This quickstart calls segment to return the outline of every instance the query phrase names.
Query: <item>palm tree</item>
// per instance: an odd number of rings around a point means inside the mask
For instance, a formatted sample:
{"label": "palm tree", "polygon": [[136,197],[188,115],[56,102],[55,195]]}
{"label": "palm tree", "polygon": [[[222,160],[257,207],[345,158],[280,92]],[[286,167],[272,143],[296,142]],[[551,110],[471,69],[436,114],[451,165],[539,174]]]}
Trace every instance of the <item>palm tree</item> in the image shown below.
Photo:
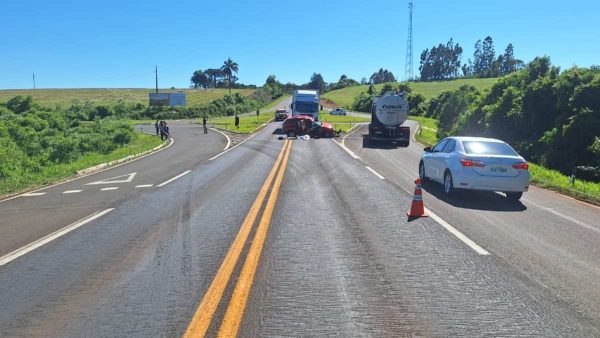
{"label": "palm tree", "polygon": [[229,57],[224,63],[221,69],[228,79],[229,94],[231,94],[231,80],[233,73],[238,73],[239,67],[237,63],[235,62]]}

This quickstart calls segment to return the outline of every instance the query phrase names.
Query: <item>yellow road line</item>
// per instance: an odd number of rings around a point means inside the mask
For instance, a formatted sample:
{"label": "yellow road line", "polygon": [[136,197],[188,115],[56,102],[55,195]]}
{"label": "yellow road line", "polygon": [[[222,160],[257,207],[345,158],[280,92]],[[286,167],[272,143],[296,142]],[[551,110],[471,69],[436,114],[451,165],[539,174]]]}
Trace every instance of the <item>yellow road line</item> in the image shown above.
{"label": "yellow road line", "polygon": [[286,151],[291,144],[286,139],[271,171],[261,189],[246,217],[238,233],[212,282],[204,296],[201,303],[195,313],[183,337],[204,337],[212,320],[214,314],[219,304],[243,249],[263,203]]}
{"label": "yellow road line", "polygon": [[264,210],[258,227],[234,290],[219,331],[218,337],[236,337],[239,329],[254,279],[266,238],[272,215],[278,196],[279,191],[286,169],[291,149],[291,145],[287,149],[275,182]]}

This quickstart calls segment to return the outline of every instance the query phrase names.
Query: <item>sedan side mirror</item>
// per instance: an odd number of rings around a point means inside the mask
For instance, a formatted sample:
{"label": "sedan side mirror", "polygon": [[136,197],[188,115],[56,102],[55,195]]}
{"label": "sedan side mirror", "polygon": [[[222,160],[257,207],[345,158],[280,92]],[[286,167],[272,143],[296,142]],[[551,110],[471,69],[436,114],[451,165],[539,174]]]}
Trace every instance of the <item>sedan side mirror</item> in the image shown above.
{"label": "sedan side mirror", "polygon": [[428,146],[429,147],[425,147],[424,150],[426,152],[432,152],[432,147]]}

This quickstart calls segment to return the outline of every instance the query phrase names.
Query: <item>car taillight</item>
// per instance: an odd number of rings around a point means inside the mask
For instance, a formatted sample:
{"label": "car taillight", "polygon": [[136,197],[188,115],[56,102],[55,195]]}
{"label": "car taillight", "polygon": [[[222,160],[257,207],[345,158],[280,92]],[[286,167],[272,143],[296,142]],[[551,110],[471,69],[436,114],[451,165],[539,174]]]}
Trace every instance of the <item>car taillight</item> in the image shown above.
{"label": "car taillight", "polygon": [[519,162],[521,163],[517,163],[513,164],[513,168],[515,169],[528,170],[529,166],[527,162]]}
{"label": "car taillight", "polygon": [[464,159],[460,159],[460,163],[465,167],[485,167],[485,164],[481,162],[463,158]]}

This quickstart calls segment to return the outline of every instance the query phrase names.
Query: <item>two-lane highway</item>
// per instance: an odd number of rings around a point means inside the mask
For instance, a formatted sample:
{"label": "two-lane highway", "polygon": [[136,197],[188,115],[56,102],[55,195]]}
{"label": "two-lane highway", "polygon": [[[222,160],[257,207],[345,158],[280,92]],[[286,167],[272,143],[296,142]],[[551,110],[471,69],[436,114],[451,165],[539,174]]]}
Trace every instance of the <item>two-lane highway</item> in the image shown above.
{"label": "two-lane highway", "polygon": [[[354,149],[361,157],[356,159],[330,139],[278,140],[280,123],[273,123],[248,141],[211,161],[197,161],[194,166],[177,169],[190,172],[162,187],[144,190],[130,197],[103,206],[114,210],[0,268],[0,336],[44,336],[63,337],[100,336],[174,336],[189,335],[262,337],[279,336],[564,336],[600,336],[599,323],[561,299],[553,289],[542,290],[515,262],[502,255],[502,238],[496,243],[435,210],[456,228],[453,232],[432,217],[408,221],[406,217],[412,198],[399,183],[400,178],[413,181],[415,170],[399,175],[397,167],[389,171],[377,161],[366,163],[367,153],[374,151],[373,158],[385,157],[374,149]],[[527,254],[531,249],[516,241],[505,249],[517,248]],[[426,201],[434,198],[426,192]]]}

